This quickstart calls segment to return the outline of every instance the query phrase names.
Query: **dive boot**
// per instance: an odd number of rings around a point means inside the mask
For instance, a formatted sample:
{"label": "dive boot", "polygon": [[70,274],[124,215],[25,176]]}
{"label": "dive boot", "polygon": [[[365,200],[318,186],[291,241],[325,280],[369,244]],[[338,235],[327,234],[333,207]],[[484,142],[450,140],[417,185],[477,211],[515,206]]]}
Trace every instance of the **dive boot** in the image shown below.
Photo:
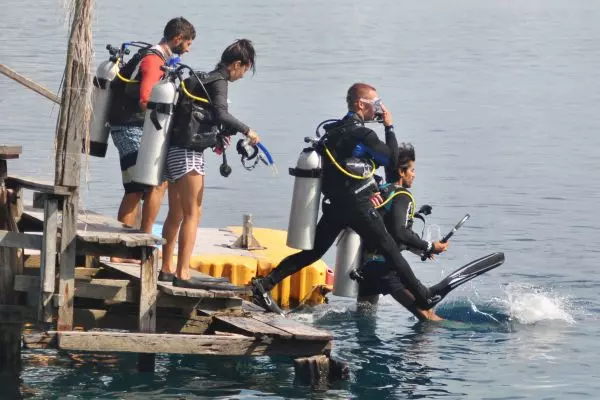
{"label": "dive boot", "polygon": [[253,292],[252,299],[253,303],[265,309],[270,312],[281,315],[281,316],[285,316],[284,312],[280,308],[270,295],[268,291],[266,291],[262,283],[262,278],[253,278],[251,281],[252,294]]}

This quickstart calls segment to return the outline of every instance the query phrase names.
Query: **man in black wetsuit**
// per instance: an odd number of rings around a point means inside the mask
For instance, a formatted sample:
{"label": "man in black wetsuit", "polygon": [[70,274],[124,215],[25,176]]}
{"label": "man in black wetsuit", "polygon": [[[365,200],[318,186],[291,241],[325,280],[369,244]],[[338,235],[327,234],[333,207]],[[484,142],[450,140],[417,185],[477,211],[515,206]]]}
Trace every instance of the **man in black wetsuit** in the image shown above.
{"label": "man in black wetsuit", "polygon": [[[417,253],[438,254],[447,250],[448,243],[434,242],[429,242],[422,239],[412,229],[416,207],[415,199],[409,191],[415,179],[415,151],[411,144],[402,143],[398,150],[397,167],[388,171],[387,180],[391,182],[384,190],[388,193],[385,197],[389,200],[384,207],[380,208],[386,228],[396,242],[398,251],[409,250]],[[376,304],[380,294],[389,294],[418,318],[422,320],[437,320],[441,319],[431,310],[423,309],[410,288],[414,283],[406,281],[403,275],[397,273],[392,263],[387,260],[372,244],[365,244],[363,258],[366,262],[361,269],[362,279],[359,284],[358,302]],[[429,289],[432,294],[436,293],[435,286]]]}
{"label": "man in black wetsuit", "polygon": [[[373,207],[373,199],[379,195],[377,182],[372,177],[374,167],[396,168],[398,147],[392,123],[392,116],[383,105],[376,91],[372,86],[358,82],[350,87],[347,94],[348,113],[342,120],[325,125],[326,137],[320,152],[323,158],[322,192],[324,196],[322,208],[323,213],[317,225],[313,250],[304,250],[287,257],[264,278],[256,278],[251,282],[255,302],[276,313],[282,313],[268,293],[273,287],[284,279],[321,258],[334,242],[340,232],[347,227],[352,228],[370,248],[376,249],[387,259],[394,270],[403,277],[406,285],[414,294],[420,307],[428,309],[430,294],[428,288],[420,283],[399,251],[395,241],[387,231],[380,213]],[[364,122],[373,121],[379,112],[383,117],[383,123],[385,127],[385,143],[380,140],[374,131],[364,126]]]}

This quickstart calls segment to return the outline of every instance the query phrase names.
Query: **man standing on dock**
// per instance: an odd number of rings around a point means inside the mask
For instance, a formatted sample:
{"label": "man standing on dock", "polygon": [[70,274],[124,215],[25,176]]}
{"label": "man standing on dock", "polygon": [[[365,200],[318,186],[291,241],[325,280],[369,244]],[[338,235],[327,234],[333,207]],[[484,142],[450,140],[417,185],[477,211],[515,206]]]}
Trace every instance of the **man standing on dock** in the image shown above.
{"label": "man standing on dock", "polygon": [[162,39],[157,45],[143,49],[121,69],[121,75],[110,85],[113,95],[109,113],[109,123],[111,127],[111,135],[119,153],[123,184],[125,191],[118,212],[118,220],[129,226],[134,226],[137,218],[138,203],[143,200],[141,223],[141,230],[151,234],[153,224],[158,214],[167,186],[166,181],[155,187],[150,187],[132,180],[132,173],[135,166],[143,132],[144,115],[154,85],[163,78],[164,74],[161,68],[174,53],[180,55],[188,52],[196,33],[192,24],[183,17],[178,17],[170,20],[165,26]]}

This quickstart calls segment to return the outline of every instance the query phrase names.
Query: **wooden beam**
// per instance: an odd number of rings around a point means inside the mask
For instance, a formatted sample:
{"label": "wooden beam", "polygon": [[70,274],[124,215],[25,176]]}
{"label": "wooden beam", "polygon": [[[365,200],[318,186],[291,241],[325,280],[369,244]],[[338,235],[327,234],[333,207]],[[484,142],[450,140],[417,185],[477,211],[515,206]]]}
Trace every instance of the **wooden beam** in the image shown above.
{"label": "wooden beam", "polygon": [[32,90],[45,97],[57,104],[60,104],[60,98],[55,94],[48,89],[37,83],[31,80],[20,74],[8,67],[3,64],[0,64],[0,73]]}
{"label": "wooden beam", "polygon": [[[22,274],[23,264],[23,251],[19,248],[12,248],[0,247],[0,305],[3,309],[6,319],[19,318],[15,316],[14,307],[20,303],[20,294],[13,290],[14,276]],[[11,321],[14,323],[0,323],[0,374],[18,375],[21,364],[21,334],[22,324],[17,321]],[[15,238],[19,238],[17,242],[27,239],[17,232],[18,228],[10,206],[8,191],[3,185],[7,174],[7,163],[5,159],[0,159],[0,228],[5,235],[0,242],[9,241]]]}
{"label": "wooden beam", "polygon": [[43,243],[40,262],[40,278],[42,283],[40,286],[40,303],[38,313],[38,320],[45,322],[52,322],[53,314],[53,309],[52,300],[55,290],[57,246],[58,222],[58,201],[55,199],[46,198],[44,205],[44,210],[45,218],[43,232]]}
{"label": "wooden beam", "polygon": [[156,334],[142,333],[91,332],[57,332],[59,348],[64,350],[83,351],[116,352],[194,354],[201,355],[246,356],[280,355],[298,357],[325,353],[331,349],[328,341],[312,341],[300,342],[295,345],[288,340],[269,339],[264,340],[238,335],[223,336],[215,335]]}
{"label": "wooden beam", "polygon": [[42,235],[32,234],[28,234],[17,232],[13,232],[4,230],[0,230],[0,247],[5,247],[19,249],[25,249],[42,250]]}
{"label": "wooden beam", "polygon": [[47,194],[52,194],[60,196],[67,196],[72,193],[72,189],[61,185],[54,185],[52,182],[38,179],[31,177],[13,175],[7,176],[6,183],[7,187],[12,188],[22,187],[26,189],[32,190]]}
{"label": "wooden beam", "polygon": [[[140,275],[139,319],[138,317],[139,327],[139,331],[145,333],[154,333],[156,329],[157,284],[158,262],[158,249],[151,247],[144,247],[142,250],[142,255]],[[138,369],[142,372],[153,372],[155,368],[155,354],[138,354]]]}
{"label": "wooden beam", "polygon": [[63,204],[61,238],[59,258],[60,262],[59,299],[59,303],[57,329],[60,331],[68,331],[72,330],[73,324],[73,306],[75,290],[74,285],[74,278],[76,243],[76,221],[78,209],[78,190],[76,190],[74,195],[65,200]]}

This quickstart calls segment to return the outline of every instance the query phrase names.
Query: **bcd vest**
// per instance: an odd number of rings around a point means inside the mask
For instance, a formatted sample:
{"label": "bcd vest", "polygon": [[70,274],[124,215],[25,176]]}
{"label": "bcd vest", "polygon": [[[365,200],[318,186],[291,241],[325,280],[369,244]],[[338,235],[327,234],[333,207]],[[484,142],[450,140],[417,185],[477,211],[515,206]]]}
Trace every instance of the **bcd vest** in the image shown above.
{"label": "bcd vest", "polygon": [[[202,151],[217,145],[222,129],[221,125],[215,115],[215,110],[211,102],[210,95],[205,89],[207,85],[217,81],[226,79],[222,74],[217,71],[213,71],[209,73],[198,72],[183,81],[183,85],[186,89],[180,95],[175,111],[174,119],[171,134],[171,145],[198,151]],[[197,79],[199,78],[202,84]]]}
{"label": "bcd vest", "polygon": [[141,74],[139,67],[143,58],[150,54],[156,54],[166,63],[166,58],[160,51],[152,47],[147,47],[140,50],[134,54],[128,62],[120,68],[119,74],[111,83],[111,102],[109,110],[108,121],[111,126],[123,125],[143,126],[144,118],[144,112],[140,107],[140,82]]}

